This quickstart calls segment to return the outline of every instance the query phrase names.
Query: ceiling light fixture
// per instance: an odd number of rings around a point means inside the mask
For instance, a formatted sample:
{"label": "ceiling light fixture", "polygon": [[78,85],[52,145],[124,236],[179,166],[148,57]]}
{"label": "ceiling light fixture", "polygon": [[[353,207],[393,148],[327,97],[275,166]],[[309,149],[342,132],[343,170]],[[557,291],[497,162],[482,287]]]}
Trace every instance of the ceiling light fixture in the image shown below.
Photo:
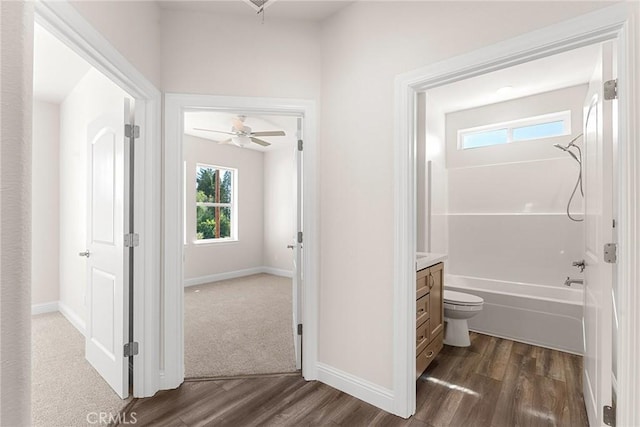
{"label": "ceiling light fixture", "polygon": [[231,138],[232,142],[236,145],[244,148],[250,145],[251,144],[251,140],[249,136],[245,135],[236,135]]}

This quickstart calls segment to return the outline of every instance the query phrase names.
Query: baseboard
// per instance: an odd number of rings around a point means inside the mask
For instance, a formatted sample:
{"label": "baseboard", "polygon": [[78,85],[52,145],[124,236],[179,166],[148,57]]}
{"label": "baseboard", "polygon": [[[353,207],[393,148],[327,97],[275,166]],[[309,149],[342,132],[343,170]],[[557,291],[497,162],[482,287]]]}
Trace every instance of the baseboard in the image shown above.
{"label": "baseboard", "polygon": [[293,275],[291,271],[261,266],[263,267],[258,267],[215,274],[187,279],[184,280],[184,287],[194,286],[203,284],[216,282],[231,279],[249,276],[252,275],[264,273],[291,278]]}
{"label": "baseboard", "polygon": [[36,304],[32,304],[31,310],[31,314],[34,315],[55,312],[59,310],[59,301],[54,301],[52,302]]}
{"label": "baseboard", "polygon": [[289,270],[279,269],[271,267],[263,267],[263,273],[269,274],[282,277],[291,278],[293,277],[293,271]]}
{"label": "baseboard", "polygon": [[350,374],[322,363],[317,363],[317,375],[319,381],[388,412],[393,413],[394,405],[394,395],[392,391]]}
{"label": "baseboard", "polygon": [[84,320],[74,311],[61,301],[58,304],[59,311],[84,337],[86,334],[86,325]]}

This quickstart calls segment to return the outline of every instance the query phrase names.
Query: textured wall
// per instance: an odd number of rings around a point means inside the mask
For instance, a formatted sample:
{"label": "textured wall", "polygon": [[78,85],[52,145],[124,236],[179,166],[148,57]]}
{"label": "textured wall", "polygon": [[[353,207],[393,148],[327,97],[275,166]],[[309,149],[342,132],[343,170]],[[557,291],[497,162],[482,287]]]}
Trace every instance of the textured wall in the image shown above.
{"label": "textured wall", "polygon": [[31,117],[32,111],[33,3],[1,1],[0,7],[0,219],[0,426],[27,426],[31,424],[30,409],[30,370],[31,366],[30,343],[31,269],[30,264],[31,234],[31,140],[32,132]]}

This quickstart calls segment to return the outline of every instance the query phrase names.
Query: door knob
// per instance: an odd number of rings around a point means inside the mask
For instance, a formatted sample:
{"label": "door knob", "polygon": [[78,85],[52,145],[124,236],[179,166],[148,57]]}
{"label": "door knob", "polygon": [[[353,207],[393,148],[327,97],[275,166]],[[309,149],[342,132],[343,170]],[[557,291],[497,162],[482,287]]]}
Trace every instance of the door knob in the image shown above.
{"label": "door knob", "polygon": [[84,252],[79,252],[78,254],[79,256],[83,256],[89,258],[90,256],[90,252],[91,251],[87,250]]}
{"label": "door knob", "polygon": [[295,245],[287,245],[287,248],[290,249],[294,249],[295,247]]}

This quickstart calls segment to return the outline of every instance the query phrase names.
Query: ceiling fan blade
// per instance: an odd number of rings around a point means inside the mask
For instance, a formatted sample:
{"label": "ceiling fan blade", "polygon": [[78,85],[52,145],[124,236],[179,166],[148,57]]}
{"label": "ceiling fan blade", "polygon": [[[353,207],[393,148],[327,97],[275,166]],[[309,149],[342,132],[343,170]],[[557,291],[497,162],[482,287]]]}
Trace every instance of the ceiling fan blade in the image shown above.
{"label": "ceiling fan blade", "polygon": [[251,141],[262,146],[266,147],[271,145],[271,144],[263,140],[257,138],[251,137]]}
{"label": "ceiling fan blade", "polygon": [[283,131],[262,131],[260,132],[253,132],[252,131],[251,136],[286,136],[285,132]]}
{"label": "ceiling fan blade", "polygon": [[231,135],[235,135],[235,133],[223,131],[213,130],[209,129],[197,128],[193,128],[193,130],[204,131],[219,133],[221,133]]}
{"label": "ceiling fan blade", "polygon": [[233,141],[232,140],[231,138],[221,141],[219,141],[216,143],[223,145],[229,144]]}

